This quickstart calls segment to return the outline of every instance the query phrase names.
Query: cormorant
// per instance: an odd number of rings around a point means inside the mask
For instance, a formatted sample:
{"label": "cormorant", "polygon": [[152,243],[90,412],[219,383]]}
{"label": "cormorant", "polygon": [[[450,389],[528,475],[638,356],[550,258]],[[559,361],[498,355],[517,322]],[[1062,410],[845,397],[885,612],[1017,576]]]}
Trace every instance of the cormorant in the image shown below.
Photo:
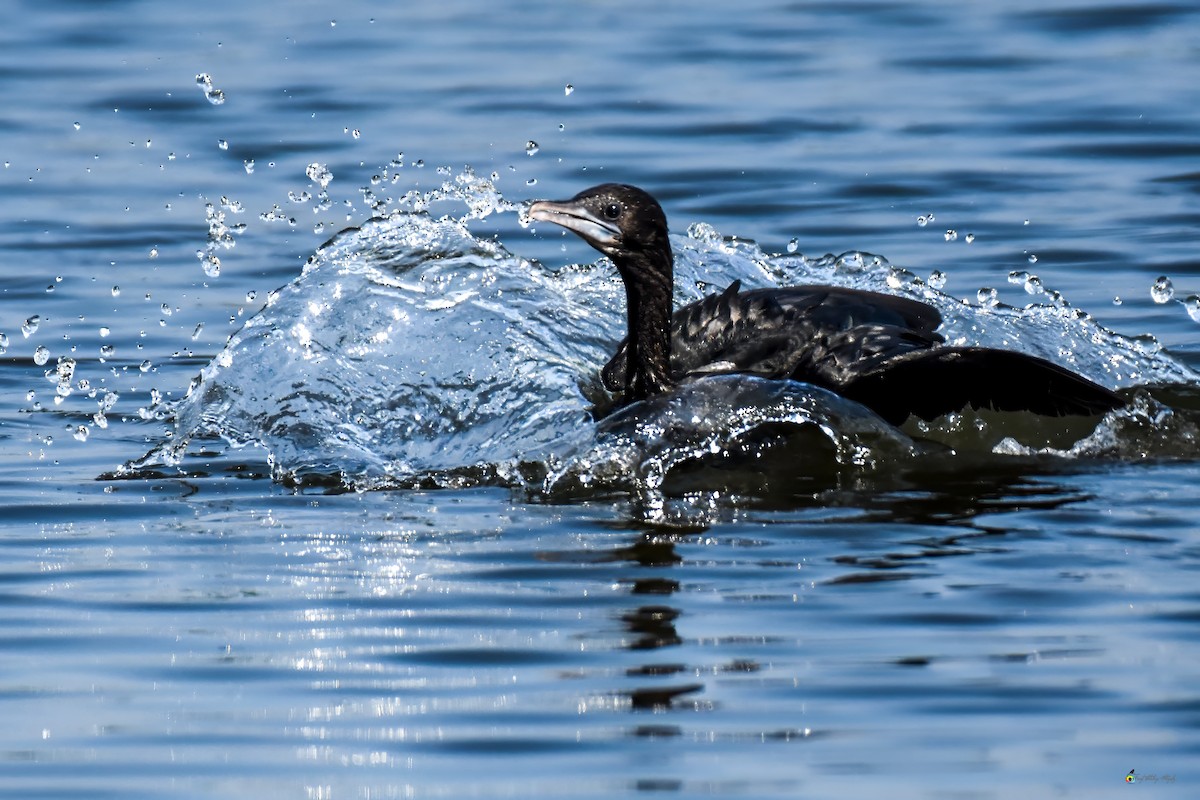
{"label": "cormorant", "polygon": [[1097,415],[1124,405],[1114,392],[1047,360],[1017,352],[981,347],[950,347],[937,331],[942,317],[934,307],[912,299],[856,289],[809,285],[741,291],[740,282],[672,313],[673,259],[665,213],[654,197],[634,186],[609,183],[586,189],[567,201],[538,201],[528,209],[531,219],[555,223],[573,232],[614,261],[626,290],[628,335],[601,373],[603,384],[626,404],[668,391],[678,382],[703,375],[741,373],[776,379],[791,379],[821,386],[868,407],[889,423],[899,425],[911,414],[927,420],[968,407],[1052,415]]}

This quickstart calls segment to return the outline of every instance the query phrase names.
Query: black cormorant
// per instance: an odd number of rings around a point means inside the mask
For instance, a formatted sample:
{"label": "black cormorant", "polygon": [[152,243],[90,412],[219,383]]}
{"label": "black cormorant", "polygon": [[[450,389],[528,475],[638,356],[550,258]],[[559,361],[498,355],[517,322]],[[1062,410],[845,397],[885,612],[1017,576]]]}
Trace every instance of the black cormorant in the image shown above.
{"label": "black cormorant", "polygon": [[529,210],[531,219],[550,222],[571,230],[612,260],[626,286],[628,335],[602,372],[603,384],[626,404],[668,391],[675,383],[704,375],[734,373],[801,381],[823,387],[868,407],[892,424],[900,424],[911,414],[927,420],[968,407],[1030,412],[1046,415],[1097,415],[1124,405],[1114,392],[1046,360],[1017,352],[979,347],[950,347],[937,331],[942,317],[934,307],[912,299],[856,289],[809,285],[741,291],[739,282],[672,313],[673,258],[665,215],[655,198],[637,187],[610,183],[588,188],[567,201],[534,203]]}

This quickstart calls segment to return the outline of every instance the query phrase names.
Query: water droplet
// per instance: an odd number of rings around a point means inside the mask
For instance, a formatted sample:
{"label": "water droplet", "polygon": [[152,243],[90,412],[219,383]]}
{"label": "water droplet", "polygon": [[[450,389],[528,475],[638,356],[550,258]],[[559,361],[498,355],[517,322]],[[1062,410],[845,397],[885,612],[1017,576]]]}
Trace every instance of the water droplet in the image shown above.
{"label": "water droplet", "polygon": [[953,229],[948,229],[944,235],[945,240],[949,242],[956,241],[958,237],[957,231]]}
{"label": "water droplet", "polygon": [[1025,219],[1023,223],[1023,225],[1027,226],[1030,224],[1030,220],[1029,219]]}
{"label": "water droplet", "polygon": [[527,186],[533,186],[537,184],[537,179],[535,178],[530,178],[525,182]]}
{"label": "water droplet", "polygon": [[1170,301],[1174,295],[1174,289],[1171,280],[1165,276],[1160,276],[1155,281],[1151,288],[1150,292],[1152,300],[1158,304],[1164,304]]}
{"label": "water droplet", "polygon": [[101,346],[100,350],[100,354],[103,359],[112,357],[115,353],[115,346],[106,344]]}
{"label": "water droplet", "polygon": [[1123,302],[1121,296],[1114,296],[1113,301],[1113,305],[1120,306]]}
{"label": "water droplet", "polygon": [[33,315],[25,320],[21,327],[24,338],[28,338],[38,331],[40,324],[40,315]]}
{"label": "water droplet", "polygon": [[219,277],[221,265],[219,257],[213,253],[205,253],[201,252],[200,259],[204,273],[209,277],[214,278]]}
{"label": "water droplet", "polygon": [[538,144],[534,140],[530,140],[526,142],[525,151],[528,156],[532,156],[536,154],[540,149]]}
{"label": "water droplet", "polygon": [[152,259],[156,259],[159,254],[158,248],[151,248],[148,254],[148,258]]}
{"label": "water droplet", "polygon": [[1038,259],[1038,257],[1034,254],[1029,254],[1028,259],[1029,263],[1037,263]]}
{"label": "water droplet", "polygon": [[314,162],[308,165],[305,172],[308,178],[319,185],[322,190],[326,189],[334,177],[331,171],[329,171],[326,165]]}
{"label": "water droplet", "polygon": [[357,139],[361,138],[361,134],[360,130],[356,128],[351,131],[352,138]]}
{"label": "water droplet", "polygon": [[210,103],[214,105],[219,105],[224,103],[225,99],[223,91],[214,87],[210,74],[204,73],[196,74],[196,82],[203,92]]}
{"label": "water droplet", "polygon": [[253,174],[255,166],[254,160],[250,159],[244,161],[244,168],[247,174]]}
{"label": "water droplet", "polygon": [[930,274],[927,282],[929,286],[935,289],[940,290],[944,288],[947,282],[947,277],[945,273],[939,270],[933,270]]}
{"label": "water droplet", "polygon": [[79,130],[81,129],[81,125],[79,122],[75,122],[74,121],[73,126],[75,130]]}
{"label": "water droplet", "polygon": [[1023,285],[1024,290],[1031,295],[1042,294],[1045,290],[1042,281],[1037,275],[1030,275],[1026,280]]}
{"label": "water droplet", "polygon": [[794,253],[798,251],[798,238],[792,238],[788,243],[786,248],[788,253]]}
{"label": "water droplet", "polygon": [[981,306],[986,307],[994,307],[998,305],[998,293],[996,289],[989,287],[979,288],[977,295],[977,299]]}
{"label": "water droplet", "polygon": [[574,86],[568,83],[564,89],[564,94],[567,96],[571,95],[574,91]]}
{"label": "water droplet", "polygon": [[9,342],[7,334],[0,333],[0,355],[6,352],[8,348]]}
{"label": "water droplet", "polygon": [[975,236],[972,232],[965,235],[965,241],[967,244],[971,244],[975,241]]}
{"label": "water droplet", "polygon": [[52,284],[46,287],[46,293],[53,293],[55,290],[55,286]]}
{"label": "water droplet", "polygon": [[928,225],[930,219],[923,215],[922,215],[917,218],[917,223],[919,227],[924,227]]}
{"label": "water droplet", "polygon": [[1195,322],[1200,323],[1200,296],[1196,295],[1190,295],[1185,301],[1184,305],[1190,318]]}
{"label": "water droplet", "polygon": [[81,442],[85,442],[88,438],[89,434],[89,428],[85,425],[79,425],[75,430],[74,435],[73,433],[75,439]]}
{"label": "water droplet", "polygon": [[99,329],[99,334],[101,338],[107,338],[111,332],[110,328],[101,326]]}
{"label": "water droplet", "polygon": [[204,328],[204,322],[199,322],[195,327],[191,335],[192,341],[197,340]]}
{"label": "water droplet", "polygon": [[111,290],[111,294],[114,298],[120,296],[121,292],[119,285],[114,285]]}
{"label": "water droplet", "polygon": [[139,371],[143,373],[147,372],[151,369],[152,365],[151,360],[144,360],[139,366]]}
{"label": "water droplet", "polygon": [[44,346],[39,346],[35,349],[33,358],[35,365],[42,366],[47,363],[50,357],[50,350]]}
{"label": "water droplet", "polygon": [[256,291],[252,290],[247,292],[246,297],[246,301],[249,303],[255,302],[257,295]]}
{"label": "water droplet", "polygon": [[229,145],[226,139],[218,139],[218,145],[219,149],[224,151],[229,149]]}

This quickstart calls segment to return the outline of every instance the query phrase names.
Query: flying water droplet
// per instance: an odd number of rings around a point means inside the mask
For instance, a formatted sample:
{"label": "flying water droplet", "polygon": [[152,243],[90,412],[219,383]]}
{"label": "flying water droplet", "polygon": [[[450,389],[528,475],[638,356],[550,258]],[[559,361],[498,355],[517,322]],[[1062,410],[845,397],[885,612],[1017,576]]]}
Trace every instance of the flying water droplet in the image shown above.
{"label": "flying water droplet", "polygon": [[306,167],[306,174],[308,178],[319,185],[322,190],[326,189],[334,177],[331,171],[329,171],[326,165],[314,162],[310,164]]}
{"label": "flying water droplet", "polygon": [[1174,295],[1174,289],[1171,280],[1165,276],[1160,276],[1154,282],[1151,288],[1150,292],[1152,300],[1158,304],[1164,304],[1170,301]]}
{"label": "flying water droplet", "polygon": [[25,320],[21,327],[24,338],[28,338],[38,331],[40,324],[40,315],[33,315]]}
{"label": "flying water droplet", "polygon": [[975,240],[975,236],[972,232],[965,235],[965,242],[968,244],[972,244]]}
{"label": "flying water droplet", "polygon": [[1195,322],[1200,323],[1200,296],[1196,295],[1190,295],[1185,301],[1185,307],[1190,318]]}
{"label": "flying water droplet", "polygon": [[796,253],[798,250],[798,238],[792,238],[788,243],[786,248],[788,253]]}
{"label": "flying water droplet", "polygon": [[73,435],[75,439],[81,442],[87,441],[89,434],[89,428],[85,425],[79,425],[75,430]]}
{"label": "flying water droplet", "polygon": [[998,293],[996,289],[989,287],[979,288],[977,295],[977,299],[981,306],[991,308],[997,306],[999,302],[998,297]]}
{"label": "flying water droplet", "polygon": [[223,91],[214,87],[210,74],[204,73],[196,74],[196,83],[201,89],[210,103],[214,105],[222,105],[225,101],[225,97]]}
{"label": "flying water droplet", "polygon": [[99,327],[99,334],[101,338],[107,338],[111,333],[111,329],[105,326]]}
{"label": "flying water droplet", "polygon": [[112,357],[115,353],[115,346],[106,344],[101,346],[100,350],[101,360],[103,360]]}
{"label": "flying water droplet", "polygon": [[244,168],[247,174],[253,174],[255,166],[254,160],[250,159],[244,161]]}
{"label": "flying water droplet", "polygon": [[121,292],[119,285],[114,285],[111,290],[111,294],[114,298],[120,296]]}
{"label": "flying water droplet", "polygon": [[204,322],[199,322],[195,327],[191,335],[191,339],[194,341],[197,340],[204,328]]}
{"label": "flying water droplet", "polygon": [[939,270],[933,270],[930,274],[927,282],[929,286],[935,289],[940,290],[944,288],[947,282],[947,277],[945,273]]}
{"label": "flying water droplet", "polygon": [[220,150],[227,151],[229,147],[227,140],[223,139],[218,139],[218,146]]}
{"label": "flying water droplet", "polygon": [[199,255],[203,270],[206,276],[213,278],[219,277],[221,264],[219,257],[212,253],[207,253],[201,252]]}
{"label": "flying water droplet", "polygon": [[1028,259],[1029,263],[1037,263],[1038,259],[1037,255],[1033,254],[1029,254]]}
{"label": "flying water droplet", "polygon": [[958,237],[957,231],[953,229],[948,229],[944,235],[945,240],[949,242],[956,241]]}
{"label": "flying water droplet", "polygon": [[44,346],[40,346],[35,349],[33,359],[35,364],[39,366],[44,366],[49,361],[50,355],[50,350]]}
{"label": "flying water droplet", "polygon": [[571,95],[574,91],[574,86],[568,83],[564,89],[564,94],[567,96]]}
{"label": "flying water droplet", "polygon": [[4,333],[0,333],[0,354],[3,354],[7,351],[9,344],[8,336]]}
{"label": "flying water droplet", "polygon": [[540,148],[538,144],[534,140],[530,140],[526,142],[525,151],[528,156],[533,156],[538,152]]}

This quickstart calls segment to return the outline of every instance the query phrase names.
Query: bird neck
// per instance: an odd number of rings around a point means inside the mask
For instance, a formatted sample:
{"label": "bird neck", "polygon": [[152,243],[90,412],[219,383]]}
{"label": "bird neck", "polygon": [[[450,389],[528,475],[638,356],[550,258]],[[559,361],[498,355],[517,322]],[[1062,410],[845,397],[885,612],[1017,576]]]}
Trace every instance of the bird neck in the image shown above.
{"label": "bird neck", "polygon": [[642,254],[629,257],[617,264],[626,289],[627,305],[628,349],[626,366],[625,401],[635,401],[668,391],[672,385],[669,366],[671,346],[671,319],[673,292],[673,259],[668,245],[665,253],[652,257]]}

